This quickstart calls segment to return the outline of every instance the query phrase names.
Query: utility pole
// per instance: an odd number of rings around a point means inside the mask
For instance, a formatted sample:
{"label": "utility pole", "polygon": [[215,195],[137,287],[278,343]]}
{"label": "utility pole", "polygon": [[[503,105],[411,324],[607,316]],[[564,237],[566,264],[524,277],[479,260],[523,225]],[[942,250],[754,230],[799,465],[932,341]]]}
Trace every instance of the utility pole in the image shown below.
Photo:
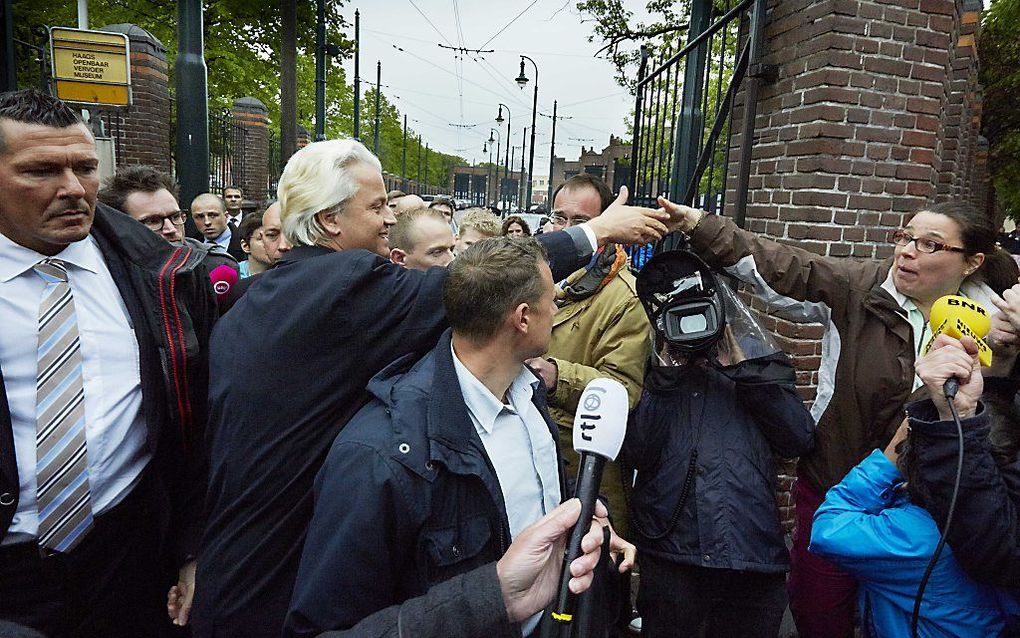
{"label": "utility pole", "polygon": [[524,198],[524,194],[526,190],[530,190],[530,172],[526,178],[524,162],[526,153],[528,131],[528,127],[525,127],[523,132],[522,141],[521,172],[522,178],[521,187],[518,192],[518,206],[521,211],[526,212],[530,204]]}
{"label": "utility pole", "polygon": [[297,17],[296,0],[281,0],[279,4],[281,13],[280,102],[280,120],[281,164],[285,164],[289,157],[296,152],[297,114],[296,55],[296,27]]}
{"label": "utility pole", "polygon": [[360,117],[361,113],[360,108],[360,11],[356,9],[355,16],[355,43],[354,66],[354,139],[360,140]]}
{"label": "utility pole", "polygon": [[0,92],[13,91],[17,89],[17,79],[13,27],[14,20],[12,2],[11,0],[0,0],[0,37],[2,37],[2,52],[0,66]]}
{"label": "utility pole", "polygon": [[424,179],[424,183],[428,189],[429,181],[429,148],[428,143],[426,143],[425,150],[425,161],[424,168],[425,166]]}
{"label": "utility pole", "polygon": [[375,114],[374,129],[373,152],[378,158],[379,154],[380,134],[380,119],[381,75],[381,61],[377,61],[377,80],[375,94]]}
{"label": "utility pole", "polygon": [[[557,116],[557,101],[554,100],[554,106],[553,113],[551,117],[552,121],[552,133],[550,147],[550,158],[548,184],[547,205],[547,209],[551,212],[553,203],[552,198],[555,187],[553,180],[556,131],[556,123],[557,119],[572,119],[572,117],[566,116]],[[550,117],[549,115],[541,114],[545,117]]]}
{"label": "utility pole", "polygon": [[[508,142],[508,150],[511,156],[509,161],[511,169],[508,173],[509,181],[507,185],[506,194],[507,204],[506,208],[509,209],[512,199],[513,193],[511,190],[511,185],[513,180],[512,171],[512,167],[515,160],[515,154],[516,148],[515,146],[511,148]],[[518,179],[517,191],[519,192],[519,181]],[[505,211],[509,214],[509,210]]]}
{"label": "utility pole", "polygon": [[315,116],[315,141],[325,140],[325,87],[326,83],[325,74],[325,51],[326,47],[325,22],[325,0],[317,0],[317,14],[315,55],[316,71]]}
{"label": "utility pole", "polygon": [[421,136],[419,133],[417,140],[418,144],[417,153],[417,160],[415,180],[418,187],[420,190],[421,180],[421,153],[422,149]]}
{"label": "utility pole", "polygon": [[407,187],[407,175],[406,171],[407,149],[407,116],[405,112],[403,119],[403,133],[402,156],[401,168],[402,188],[406,193]]}
{"label": "utility pole", "polygon": [[[203,28],[203,8],[201,0],[180,0],[177,5],[178,23],[178,52],[175,58],[175,73],[177,117],[176,144],[176,174],[181,186],[179,202],[183,208],[188,208],[193,198],[209,189],[208,97],[207,92],[207,69],[204,57]],[[198,233],[192,221],[187,230]]]}

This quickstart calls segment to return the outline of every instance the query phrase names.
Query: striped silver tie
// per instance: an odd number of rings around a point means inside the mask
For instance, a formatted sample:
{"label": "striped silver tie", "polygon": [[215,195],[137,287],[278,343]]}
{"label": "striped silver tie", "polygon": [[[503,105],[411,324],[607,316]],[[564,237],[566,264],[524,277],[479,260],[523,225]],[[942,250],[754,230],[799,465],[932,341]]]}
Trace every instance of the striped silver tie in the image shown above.
{"label": "striped silver tie", "polygon": [[74,548],[91,527],[93,521],[86,450],[82,358],[73,296],[68,282],[65,264],[58,260],[46,259],[33,268],[46,283],[40,306],[37,357],[37,502],[39,516],[39,543],[41,547],[58,552],[67,552]]}

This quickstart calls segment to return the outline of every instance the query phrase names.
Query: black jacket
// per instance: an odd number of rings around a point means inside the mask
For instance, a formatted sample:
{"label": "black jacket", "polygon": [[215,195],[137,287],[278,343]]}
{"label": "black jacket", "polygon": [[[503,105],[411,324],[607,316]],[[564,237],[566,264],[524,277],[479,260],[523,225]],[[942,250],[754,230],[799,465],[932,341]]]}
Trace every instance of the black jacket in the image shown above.
{"label": "black jacket", "polygon": [[[142,406],[148,434],[147,444],[153,456],[148,472],[153,475],[157,498],[162,499],[160,529],[173,561],[179,566],[187,556],[196,554],[204,483],[203,457],[201,450],[206,419],[206,399],[209,335],[217,312],[208,274],[201,262],[204,252],[171,245],[136,221],[102,204],[98,204],[91,233],[98,245],[128,311],[139,346]],[[0,537],[5,536],[18,506],[19,484],[9,408],[0,369]]]}
{"label": "black jacket", "polygon": [[[402,356],[415,352],[419,357],[433,347],[446,326],[441,294],[447,269],[434,268],[425,273],[401,268],[365,250],[334,251],[316,247],[295,247],[273,269],[263,272],[219,323],[213,336],[210,381],[210,472],[207,508],[209,514],[199,561],[193,623],[195,636],[277,637],[284,622],[312,509],[312,482],[339,431],[368,400],[367,383],[380,370]],[[568,232],[543,235],[555,276],[564,277],[591,257]]]}
{"label": "black jacket", "polygon": [[[376,611],[427,592],[430,587],[502,557],[511,541],[501,487],[468,413],[455,371],[449,330],[430,353],[415,364],[410,356],[389,366],[368,384],[373,399],[356,415],[337,438],[315,482],[315,513],[309,529],[284,635],[305,638],[325,630],[349,628]],[[548,416],[543,384],[532,399],[546,420],[550,438],[556,442],[556,427]],[[567,493],[560,471],[560,493]]]}
{"label": "black jacket", "polygon": [[[946,538],[954,557],[967,573],[977,581],[1020,591],[1020,457],[1000,467],[993,458],[989,441],[989,411],[983,408],[974,417],[962,420],[964,439],[964,460],[958,499],[952,525]],[[955,424],[951,421],[940,421],[936,408],[929,399],[909,405],[907,409],[911,428],[911,445],[915,448],[918,467],[912,479],[918,482],[918,489],[927,495],[924,505],[941,529],[944,525],[955,481],[959,445]]]}
{"label": "black jacket", "polygon": [[688,565],[760,572],[784,572],[788,567],[788,556],[781,529],[775,490],[776,476],[774,455],[791,459],[811,449],[815,424],[796,391],[794,369],[782,353],[721,368],[703,362],[680,367],[649,366],[642,395],[634,412],[624,445],[625,458],[638,470],[631,500],[633,541],[642,553]]}

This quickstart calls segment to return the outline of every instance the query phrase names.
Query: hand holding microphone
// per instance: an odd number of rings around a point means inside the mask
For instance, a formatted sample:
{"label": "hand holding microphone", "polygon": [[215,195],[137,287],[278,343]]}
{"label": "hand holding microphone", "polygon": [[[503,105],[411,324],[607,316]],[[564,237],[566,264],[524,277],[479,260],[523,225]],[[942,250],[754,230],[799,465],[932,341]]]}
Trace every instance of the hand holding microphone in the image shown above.
{"label": "hand holding microphone", "polygon": [[977,344],[970,336],[959,339],[943,334],[936,337],[927,354],[916,363],[915,367],[917,374],[925,384],[942,420],[948,421],[952,419],[944,389],[945,385],[952,380],[959,384],[954,400],[960,417],[965,418],[973,415],[983,391],[983,379],[980,369]]}
{"label": "hand holding microphone", "polygon": [[[581,543],[595,512],[596,501],[603,469],[607,460],[614,460],[621,449],[626,431],[628,407],[628,397],[625,387],[616,380],[601,378],[592,381],[585,387],[577,407],[573,430],[574,449],[580,456],[578,475],[574,496],[580,500],[582,508],[577,524],[572,531],[564,557],[558,596],[552,618],[566,628],[573,620],[576,596],[570,589],[570,566],[582,553]],[[632,563],[633,555],[632,551],[627,560]]]}

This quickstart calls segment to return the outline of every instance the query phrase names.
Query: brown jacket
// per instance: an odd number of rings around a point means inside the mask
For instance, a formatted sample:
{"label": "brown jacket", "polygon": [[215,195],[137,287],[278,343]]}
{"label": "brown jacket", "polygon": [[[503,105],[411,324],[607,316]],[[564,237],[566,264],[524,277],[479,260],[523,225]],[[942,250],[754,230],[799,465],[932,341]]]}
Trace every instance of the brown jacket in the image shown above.
{"label": "brown jacket", "polygon": [[833,486],[873,449],[885,447],[904,417],[904,408],[913,385],[915,356],[912,329],[899,305],[883,287],[892,261],[864,261],[820,256],[805,250],[766,239],[738,228],[729,218],[710,215],[705,217],[692,236],[692,249],[711,266],[724,268],[747,280],[752,265],[760,276],[756,292],[775,304],[776,315],[796,316],[795,300],[808,310],[803,317],[826,324],[818,393],[812,412],[818,424],[814,451],[800,458],[798,474],[821,493]]}

